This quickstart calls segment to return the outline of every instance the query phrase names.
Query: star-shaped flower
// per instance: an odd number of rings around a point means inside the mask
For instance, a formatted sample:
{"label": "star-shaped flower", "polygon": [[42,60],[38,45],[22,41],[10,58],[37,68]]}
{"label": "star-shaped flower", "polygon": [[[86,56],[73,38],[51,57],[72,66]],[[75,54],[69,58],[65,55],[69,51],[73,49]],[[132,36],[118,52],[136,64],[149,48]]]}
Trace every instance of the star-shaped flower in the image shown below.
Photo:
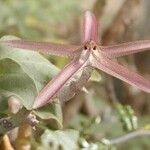
{"label": "star-shaped flower", "polygon": [[38,108],[52,101],[51,100],[69,80],[73,77],[75,73],[82,70],[82,69],[90,67],[94,68],[99,69],[111,75],[132,85],[135,86],[144,91],[150,93],[150,81],[146,80],[141,76],[131,71],[119,64],[110,59],[115,58],[122,56],[148,50],[150,49],[150,41],[148,40],[138,41],[126,43],[110,46],[103,46],[99,45],[98,36],[98,28],[95,16],[89,11],[86,11],[84,15],[83,25],[82,42],[78,45],[70,45],[58,44],[43,42],[37,42],[22,40],[7,40],[1,42],[3,45],[15,48],[19,48],[28,50],[32,50],[53,55],[62,56],[67,56],[72,58],[72,61],[61,70],[59,74],[54,77],[38,94],[33,105],[33,109]]}

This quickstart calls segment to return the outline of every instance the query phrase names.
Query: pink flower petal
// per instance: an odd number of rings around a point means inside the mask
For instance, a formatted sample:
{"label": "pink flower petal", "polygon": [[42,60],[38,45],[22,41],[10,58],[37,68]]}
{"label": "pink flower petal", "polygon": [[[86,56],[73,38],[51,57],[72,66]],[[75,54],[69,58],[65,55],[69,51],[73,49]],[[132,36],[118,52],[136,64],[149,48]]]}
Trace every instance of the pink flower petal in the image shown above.
{"label": "pink flower petal", "polygon": [[97,33],[98,35],[97,30],[98,30],[97,25],[96,19],[94,15],[94,13],[93,15],[90,11],[86,11],[84,15],[83,28],[83,34],[82,41],[85,42],[92,40],[96,42],[98,42],[97,39],[98,41],[97,36],[98,36]]}
{"label": "pink flower petal", "polygon": [[71,45],[56,44],[47,42],[37,42],[22,40],[6,40],[4,41],[0,41],[0,45],[1,43],[2,45],[14,48],[17,48],[29,50],[38,51],[43,53],[52,54],[50,55],[65,56],[72,56],[76,55],[75,56],[80,53],[79,49],[81,49],[81,46]]}
{"label": "pink flower petal", "polygon": [[97,68],[113,76],[130,84],[135,86],[144,91],[150,93],[150,81],[149,81],[145,79],[141,76],[135,73],[120,65],[112,61],[107,58],[103,58],[99,59],[98,57],[94,56],[92,56],[96,59],[93,59],[92,65]]}
{"label": "pink flower petal", "polygon": [[101,48],[103,54],[108,57],[111,58],[116,57],[123,56],[136,53],[148,50],[150,50],[150,40],[144,40],[142,41],[138,41],[125,43],[112,46],[108,46],[100,47],[100,50]]}
{"label": "pink flower petal", "polygon": [[42,106],[50,102],[51,102],[51,101],[53,97],[61,88],[76,72],[82,68],[82,67],[86,62],[88,58],[89,54],[87,56],[87,53],[85,58],[84,56],[84,60],[80,60],[78,59],[74,60],[70,63],[57,75],[42,89],[36,98],[34,103],[33,106],[34,109]]}

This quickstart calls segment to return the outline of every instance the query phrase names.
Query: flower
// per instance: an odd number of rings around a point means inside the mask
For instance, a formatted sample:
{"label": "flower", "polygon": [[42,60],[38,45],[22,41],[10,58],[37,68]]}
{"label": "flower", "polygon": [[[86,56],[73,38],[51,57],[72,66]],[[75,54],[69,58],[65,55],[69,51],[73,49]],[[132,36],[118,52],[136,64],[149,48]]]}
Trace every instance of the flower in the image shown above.
{"label": "flower", "polygon": [[84,15],[83,25],[82,42],[78,45],[71,45],[59,44],[44,42],[38,42],[23,40],[7,40],[1,41],[2,45],[11,47],[37,51],[44,53],[47,53],[51,55],[64,56],[72,57],[72,61],[67,65],[47,84],[39,93],[35,99],[33,106],[34,109],[43,106],[51,101],[52,98],[56,95],[66,82],[72,78],[75,73],[82,69],[90,67],[94,68],[99,69],[111,75],[132,85],[135,86],[144,91],[150,93],[150,82],[138,74],[128,70],[128,69],[110,59],[143,51],[150,49],[150,40],[147,40],[131,42],[116,45],[108,46],[101,46],[98,42],[98,27],[95,16],[90,11],[86,11]]}

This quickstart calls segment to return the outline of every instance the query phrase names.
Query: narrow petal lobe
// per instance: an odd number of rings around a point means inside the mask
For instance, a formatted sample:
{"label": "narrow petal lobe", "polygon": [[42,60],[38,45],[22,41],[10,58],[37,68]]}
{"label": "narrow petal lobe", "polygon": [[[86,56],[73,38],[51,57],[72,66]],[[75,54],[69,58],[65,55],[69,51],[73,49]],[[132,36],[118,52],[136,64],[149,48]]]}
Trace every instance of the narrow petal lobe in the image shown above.
{"label": "narrow petal lobe", "polygon": [[86,11],[84,15],[83,25],[83,29],[82,42],[86,42],[92,40],[96,42],[98,42],[97,39],[98,41],[97,36],[98,36],[97,33],[98,35],[97,31],[98,33],[97,29],[98,31],[96,19],[94,15],[94,13],[93,15],[90,11]]}
{"label": "narrow petal lobe", "polygon": [[136,53],[148,50],[150,50],[150,40],[145,40],[141,41],[138,41],[125,43],[112,46],[107,46],[101,47],[102,52],[104,55],[109,57],[110,58],[118,57],[127,55]]}
{"label": "narrow petal lobe", "polygon": [[83,61],[81,61],[78,59],[74,60],[70,63],[57,75],[42,89],[36,98],[34,103],[33,106],[34,109],[42,106],[50,102],[51,102],[51,101],[53,97],[61,88],[77,71],[81,69],[84,64],[86,63],[87,59],[86,57]]}
{"label": "narrow petal lobe", "polygon": [[149,81],[145,79],[141,76],[135,73],[130,71],[126,68],[112,61],[107,58],[103,58],[99,59],[95,56],[93,57],[96,59],[93,59],[93,66],[113,76],[130,84],[135,86],[144,91],[150,93],[150,81]]}
{"label": "narrow petal lobe", "polygon": [[0,41],[0,45],[1,43],[2,45],[14,48],[18,48],[27,50],[31,50],[40,52],[49,54],[59,56],[73,56],[79,54],[79,50],[81,47],[82,46],[72,45],[68,45],[58,44],[46,42],[37,42],[22,40],[3,40],[5,41]]}

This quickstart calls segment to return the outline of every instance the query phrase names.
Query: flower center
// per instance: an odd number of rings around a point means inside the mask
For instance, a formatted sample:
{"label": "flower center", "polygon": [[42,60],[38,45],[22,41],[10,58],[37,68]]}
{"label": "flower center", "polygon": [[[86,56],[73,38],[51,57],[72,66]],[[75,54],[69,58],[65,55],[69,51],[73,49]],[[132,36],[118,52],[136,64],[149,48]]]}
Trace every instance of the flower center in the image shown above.
{"label": "flower center", "polygon": [[84,46],[84,50],[90,50],[90,51],[98,49],[97,48],[97,44],[93,41],[92,40],[87,42],[86,42]]}

